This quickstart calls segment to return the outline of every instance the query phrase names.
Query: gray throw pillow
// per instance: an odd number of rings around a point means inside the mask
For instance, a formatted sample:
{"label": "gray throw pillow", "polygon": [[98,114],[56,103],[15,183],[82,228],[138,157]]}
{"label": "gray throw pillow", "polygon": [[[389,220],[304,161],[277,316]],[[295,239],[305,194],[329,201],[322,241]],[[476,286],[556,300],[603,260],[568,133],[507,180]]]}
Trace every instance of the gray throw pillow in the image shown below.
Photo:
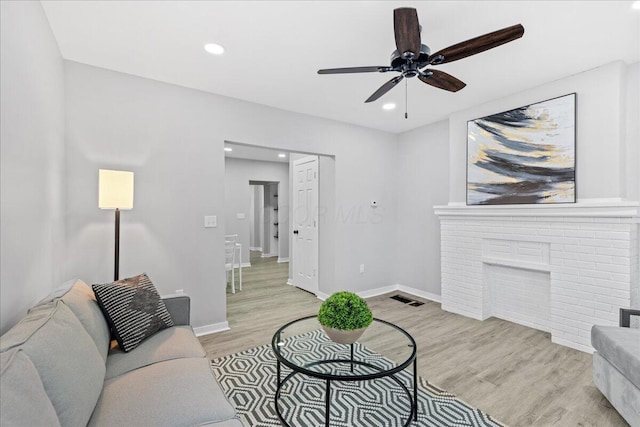
{"label": "gray throw pillow", "polygon": [[92,285],[97,301],[121,349],[126,352],[134,349],[146,338],[152,335],[159,330],[173,326],[173,321],[155,287],[146,274],[144,273],[140,275],[106,284],[96,284]]}

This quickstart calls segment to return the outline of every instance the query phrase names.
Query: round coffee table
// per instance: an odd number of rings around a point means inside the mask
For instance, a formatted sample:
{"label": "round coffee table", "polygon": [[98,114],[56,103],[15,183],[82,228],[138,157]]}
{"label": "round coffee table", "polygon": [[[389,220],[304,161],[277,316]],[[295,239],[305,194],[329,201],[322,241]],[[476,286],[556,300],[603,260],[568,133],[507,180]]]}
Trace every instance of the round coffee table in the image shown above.
{"label": "round coffee table", "polygon": [[[383,320],[375,319],[356,344],[346,345],[335,343],[329,339],[321,328],[316,316],[309,316],[288,323],[280,328],[273,336],[272,347],[277,359],[277,386],[275,396],[275,408],[280,421],[286,426],[291,426],[281,413],[280,404],[281,392],[284,385],[296,375],[301,374],[320,379],[325,381],[325,426],[329,426],[331,403],[331,381],[360,381],[371,380],[387,377],[395,381],[406,394],[410,407],[410,413],[403,425],[408,427],[412,420],[417,420],[417,382],[416,343],[412,336],[400,327]],[[413,363],[412,385],[407,386],[396,375]],[[283,380],[281,377],[281,363],[292,370]]]}

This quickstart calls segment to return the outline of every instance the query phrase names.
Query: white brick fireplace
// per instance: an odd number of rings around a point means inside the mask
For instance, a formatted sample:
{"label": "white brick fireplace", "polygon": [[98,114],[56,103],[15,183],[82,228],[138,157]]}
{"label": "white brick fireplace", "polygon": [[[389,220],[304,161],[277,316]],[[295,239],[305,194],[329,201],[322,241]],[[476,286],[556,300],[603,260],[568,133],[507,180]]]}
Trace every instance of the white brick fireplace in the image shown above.
{"label": "white brick fireplace", "polygon": [[592,353],[590,330],[593,324],[617,325],[619,307],[640,307],[639,240],[639,205],[634,202],[563,204],[562,205],[492,206],[476,206],[454,205],[434,207],[441,223],[442,309],[482,320],[493,316],[549,332],[553,342]]}

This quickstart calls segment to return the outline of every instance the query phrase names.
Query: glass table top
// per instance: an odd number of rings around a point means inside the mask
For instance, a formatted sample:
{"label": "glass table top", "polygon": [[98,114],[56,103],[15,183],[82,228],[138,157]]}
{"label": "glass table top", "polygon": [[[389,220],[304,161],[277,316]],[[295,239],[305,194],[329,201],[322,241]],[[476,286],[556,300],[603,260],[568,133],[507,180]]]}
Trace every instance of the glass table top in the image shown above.
{"label": "glass table top", "polygon": [[399,371],[405,368],[415,359],[416,349],[414,339],[400,327],[376,318],[357,342],[353,344],[353,364],[351,357],[351,345],[339,344],[332,341],[323,330],[315,315],[289,322],[275,333],[272,342],[272,347],[278,359],[284,364],[295,371],[322,378],[352,380],[382,377]]}

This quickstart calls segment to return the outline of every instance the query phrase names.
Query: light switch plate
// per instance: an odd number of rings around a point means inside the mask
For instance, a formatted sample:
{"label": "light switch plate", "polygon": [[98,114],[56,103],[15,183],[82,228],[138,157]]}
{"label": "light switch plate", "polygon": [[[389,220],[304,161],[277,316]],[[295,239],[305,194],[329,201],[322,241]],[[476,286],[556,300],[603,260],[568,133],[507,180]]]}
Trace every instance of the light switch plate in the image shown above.
{"label": "light switch plate", "polygon": [[245,213],[237,213],[237,219],[241,219],[239,220],[245,219]]}
{"label": "light switch plate", "polygon": [[217,227],[217,216],[213,215],[211,216],[205,216],[204,219],[204,227],[207,228],[213,228]]}

